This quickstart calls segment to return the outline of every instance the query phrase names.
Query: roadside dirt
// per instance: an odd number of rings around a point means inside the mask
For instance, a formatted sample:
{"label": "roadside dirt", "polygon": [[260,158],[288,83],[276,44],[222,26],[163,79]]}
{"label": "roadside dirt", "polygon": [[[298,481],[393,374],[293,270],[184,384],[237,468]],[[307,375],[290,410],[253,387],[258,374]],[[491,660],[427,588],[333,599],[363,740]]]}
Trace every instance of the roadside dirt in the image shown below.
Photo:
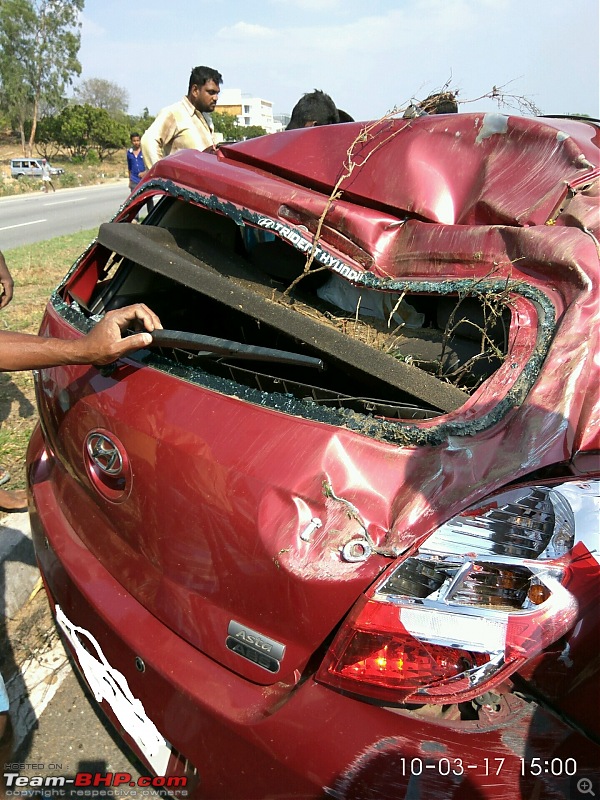
{"label": "roadside dirt", "polygon": [[[65,174],[57,178],[56,185],[66,187],[90,185],[107,182],[127,177],[126,149],[108,158],[102,162],[96,163],[75,163],[64,157],[60,156],[51,159],[52,166],[59,167],[65,170]],[[0,196],[18,194],[30,191],[41,183],[36,179],[13,179],[10,175],[10,159],[22,157],[24,154],[19,140],[0,135]],[[38,158],[39,154],[34,148],[33,156]]]}
{"label": "roadside dirt", "polygon": [[51,649],[58,639],[58,634],[54,625],[45,592],[42,590],[41,578],[27,602],[12,618],[1,618],[0,633],[0,670],[7,683],[16,672],[20,672],[30,660]]}

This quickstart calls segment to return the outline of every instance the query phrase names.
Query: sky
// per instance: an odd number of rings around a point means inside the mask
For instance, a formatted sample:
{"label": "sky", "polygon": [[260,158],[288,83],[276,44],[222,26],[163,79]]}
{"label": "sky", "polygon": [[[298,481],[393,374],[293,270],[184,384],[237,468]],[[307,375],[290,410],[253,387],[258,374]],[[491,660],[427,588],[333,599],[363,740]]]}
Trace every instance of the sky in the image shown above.
{"label": "sky", "polygon": [[412,98],[421,99],[449,83],[458,93],[462,111],[491,111],[499,108],[492,99],[477,100],[496,86],[513,95],[528,97],[545,114],[586,114],[599,118],[599,0],[339,0],[162,0],[125,3],[121,0],[86,0],[81,19],[80,79],[100,78],[112,81],[129,92],[129,114],[138,115],[147,107],[152,115],[186,94],[191,67],[207,64],[223,74],[223,87],[274,102],[274,114],[287,114],[302,94],[320,88],[357,120],[377,119],[392,109],[404,107]]}

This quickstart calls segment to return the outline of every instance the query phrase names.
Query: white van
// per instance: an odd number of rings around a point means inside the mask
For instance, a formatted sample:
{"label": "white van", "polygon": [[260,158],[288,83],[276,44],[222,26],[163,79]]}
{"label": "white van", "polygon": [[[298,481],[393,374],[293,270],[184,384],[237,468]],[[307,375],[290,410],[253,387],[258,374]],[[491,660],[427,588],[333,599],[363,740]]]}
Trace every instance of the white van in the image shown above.
{"label": "white van", "polygon": [[[22,177],[42,177],[42,165],[43,159],[39,158],[17,158],[11,160],[11,177],[18,179]],[[60,168],[55,168],[50,166],[50,173],[52,176],[59,175],[64,173],[64,169]]]}

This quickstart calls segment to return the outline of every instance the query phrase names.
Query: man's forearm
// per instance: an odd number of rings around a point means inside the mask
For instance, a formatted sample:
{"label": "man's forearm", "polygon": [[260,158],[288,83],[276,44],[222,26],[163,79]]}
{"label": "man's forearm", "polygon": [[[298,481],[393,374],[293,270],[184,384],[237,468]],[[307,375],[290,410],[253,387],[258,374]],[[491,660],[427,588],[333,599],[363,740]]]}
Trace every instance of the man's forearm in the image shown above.
{"label": "man's forearm", "polygon": [[[39,337],[35,335],[5,331],[0,331],[0,371],[24,370],[39,369],[70,364],[108,364],[134,351],[152,344],[151,332],[162,327],[159,318],[145,304],[139,303],[108,312],[85,336],[61,339]],[[144,328],[143,332],[124,335],[132,329],[138,330]]]}
{"label": "man's forearm", "polygon": [[39,369],[54,366],[86,363],[84,352],[81,339],[57,339],[40,337],[35,335],[10,332],[3,332],[0,341],[0,371],[6,371]]}

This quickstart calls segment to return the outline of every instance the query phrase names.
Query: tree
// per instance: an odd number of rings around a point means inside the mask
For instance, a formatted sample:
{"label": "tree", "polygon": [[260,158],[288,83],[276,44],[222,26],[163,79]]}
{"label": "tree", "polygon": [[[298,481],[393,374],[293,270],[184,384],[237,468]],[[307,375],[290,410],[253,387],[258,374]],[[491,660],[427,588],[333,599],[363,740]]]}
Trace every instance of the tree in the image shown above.
{"label": "tree", "polygon": [[[80,75],[81,66],[77,58],[80,44],[80,29],[79,12],[83,10],[85,0],[3,0],[0,4],[0,79],[3,99],[9,112],[17,120],[25,155],[31,155],[41,108],[44,104],[51,106],[56,105],[75,75]],[[25,122],[31,119],[31,128],[27,140],[25,134]]]}
{"label": "tree", "polygon": [[26,153],[26,136],[25,129],[27,122],[31,117],[31,110],[33,106],[33,98],[32,93],[26,82],[23,67],[19,62],[9,55],[3,44],[3,36],[2,19],[4,7],[0,5],[0,77],[1,89],[0,96],[3,108],[6,112],[11,124],[19,130],[21,137],[21,143],[24,153]]}
{"label": "tree", "polygon": [[36,151],[43,157],[50,160],[62,150],[59,140],[59,133],[60,129],[57,116],[47,116],[41,118],[37,127],[36,138]]}
{"label": "tree", "polygon": [[226,112],[213,112],[212,117],[215,131],[222,134],[225,141],[238,141],[264,135],[268,132],[262,126],[243,126],[239,125],[235,116]]}
{"label": "tree", "polygon": [[101,78],[91,78],[81,82],[74,90],[74,97],[78,104],[83,105],[87,104],[97,108],[104,109],[112,116],[123,115],[127,113],[129,102],[129,96],[128,91],[115,83]]}
{"label": "tree", "polygon": [[141,115],[128,115],[127,119],[127,123],[129,127],[130,134],[135,132],[142,135],[152,123],[154,121],[154,117],[150,115],[148,108],[144,108]]}
{"label": "tree", "polygon": [[266,129],[261,126],[255,125],[247,126],[240,127],[241,138],[245,139],[249,139],[259,137],[267,134]]}
{"label": "tree", "polygon": [[123,123],[111,117],[107,110],[87,105],[68,105],[58,116],[41,119],[38,129],[38,147],[42,152],[47,151],[51,143],[56,143],[72,157],[85,158],[90,151],[95,151],[101,161],[109,155],[125,147],[129,140],[128,127]]}
{"label": "tree", "polygon": [[85,106],[91,121],[90,138],[92,150],[96,151],[101,162],[108,156],[117,152],[129,144],[129,132],[128,127],[124,122],[114,119],[105,109],[93,108],[89,106]]}
{"label": "tree", "polygon": [[235,115],[224,112],[213,112],[212,117],[215,132],[221,133],[225,141],[237,141],[242,138],[239,132],[240,128],[237,122]]}

